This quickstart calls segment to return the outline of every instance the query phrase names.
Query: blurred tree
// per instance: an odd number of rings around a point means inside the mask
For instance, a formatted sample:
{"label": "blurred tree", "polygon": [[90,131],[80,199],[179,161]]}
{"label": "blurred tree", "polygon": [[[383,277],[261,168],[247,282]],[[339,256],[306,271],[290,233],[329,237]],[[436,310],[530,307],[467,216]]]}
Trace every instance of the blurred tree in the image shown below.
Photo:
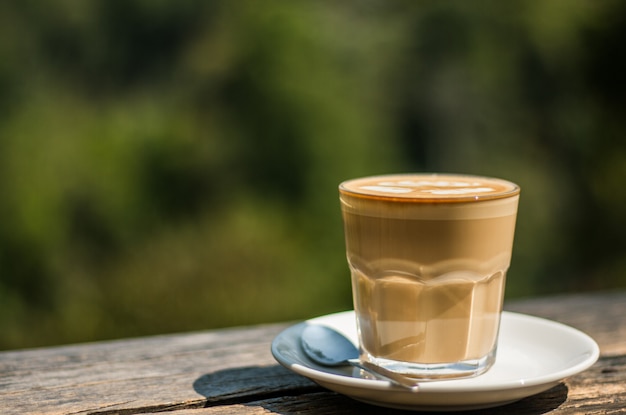
{"label": "blurred tree", "polygon": [[513,263],[507,287],[509,297],[570,290],[609,289],[626,285],[625,224],[626,194],[621,187],[625,173],[623,56],[616,52],[624,38],[625,5],[620,1],[480,2],[364,2],[219,1],[71,0],[52,2],[8,0],[0,3],[0,212],[5,220],[0,225],[0,349],[308,317],[350,307],[350,284],[345,260],[336,186],[344,179],[362,175],[406,171],[449,171],[501,176],[517,182],[523,187]]}

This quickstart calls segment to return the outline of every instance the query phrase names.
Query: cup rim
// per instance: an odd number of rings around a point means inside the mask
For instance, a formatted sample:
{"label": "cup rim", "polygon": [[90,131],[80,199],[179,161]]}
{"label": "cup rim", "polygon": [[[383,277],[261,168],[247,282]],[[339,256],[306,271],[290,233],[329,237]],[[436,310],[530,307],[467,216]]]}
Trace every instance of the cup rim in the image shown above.
{"label": "cup rim", "polygon": [[[339,193],[364,199],[379,201],[406,203],[438,203],[445,204],[469,202],[477,202],[509,198],[519,195],[521,190],[520,186],[511,181],[495,177],[469,174],[449,173],[431,173],[427,172],[419,173],[400,173],[366,176],[345,180],[339,184]],[[348,188],[349,184],[361,181],[380,179],[383,180],[401,177],[418,179],[435,178],[482,179],[488,182],[494,182],[505,186],[504,190],[495,192],[480,194],[469,194],[447,195],[444,197],[425,194],[408,195],[384,194],[376,193],[366,190],[357,190],[353,188]]]}

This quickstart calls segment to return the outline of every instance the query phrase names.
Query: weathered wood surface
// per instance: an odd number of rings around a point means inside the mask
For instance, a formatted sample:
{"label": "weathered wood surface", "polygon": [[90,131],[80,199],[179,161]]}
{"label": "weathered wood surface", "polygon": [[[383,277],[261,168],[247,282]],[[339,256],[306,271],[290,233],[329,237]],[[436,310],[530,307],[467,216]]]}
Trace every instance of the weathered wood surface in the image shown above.
{"label": "weathered wood surface", "polygon": [[[362,404],[326,390],[278,365],[270,354],[271,339],[289,324],[275,324],[261,326],[50,348],[0,352],[0,414],[143,414],[167,412],[173,415],[239,414],[342,414],[405,413]],[[601,359],[591,369],[569,379],[549,391],[506,406],[480,412],[492,414],[580,414],[626,413],[626,292],[552,297],[512,302],[505,304],[506,309],[554,319],[581,329],[596,339],[601,347]]]}

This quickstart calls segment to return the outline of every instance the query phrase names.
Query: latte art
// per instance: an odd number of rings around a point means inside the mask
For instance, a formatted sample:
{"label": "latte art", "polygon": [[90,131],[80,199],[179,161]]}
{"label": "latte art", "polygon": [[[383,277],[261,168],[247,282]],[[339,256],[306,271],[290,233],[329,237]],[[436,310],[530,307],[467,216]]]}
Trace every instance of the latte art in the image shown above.
{"label": "latte art", "polygon": [[512,183],[497,179],[478,178],[463,179],[466,176],[438,175],[432,175],[430,179],[411,179],[411,175],[402,175],[390,180],[388,176],[383,176],[353,180],[344,184],[344,190],[364,195],[385,197],[391,195],[408,198],[430,198],[453,199],[460,196],[465,196],[483,198],[498,198],[505,197],[510,193],[516,191],[517,186]]}

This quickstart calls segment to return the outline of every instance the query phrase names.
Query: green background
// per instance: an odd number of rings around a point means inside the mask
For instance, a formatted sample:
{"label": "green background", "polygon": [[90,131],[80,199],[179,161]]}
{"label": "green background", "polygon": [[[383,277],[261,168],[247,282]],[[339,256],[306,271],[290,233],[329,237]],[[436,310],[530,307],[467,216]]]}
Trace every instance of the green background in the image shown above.
{"label": "green background", "polygon": [[522,191],[513,260],[507,283],[507,298],[567,292],[615,289],[626,286],[626,53],[626,1],[311,1],[8,0],[0,3],[0,346],[8,349],[306,318],[352,307],[337,192],[338,182],[353,177],[380,173],[438,171],[499,176],[519,183]]}

